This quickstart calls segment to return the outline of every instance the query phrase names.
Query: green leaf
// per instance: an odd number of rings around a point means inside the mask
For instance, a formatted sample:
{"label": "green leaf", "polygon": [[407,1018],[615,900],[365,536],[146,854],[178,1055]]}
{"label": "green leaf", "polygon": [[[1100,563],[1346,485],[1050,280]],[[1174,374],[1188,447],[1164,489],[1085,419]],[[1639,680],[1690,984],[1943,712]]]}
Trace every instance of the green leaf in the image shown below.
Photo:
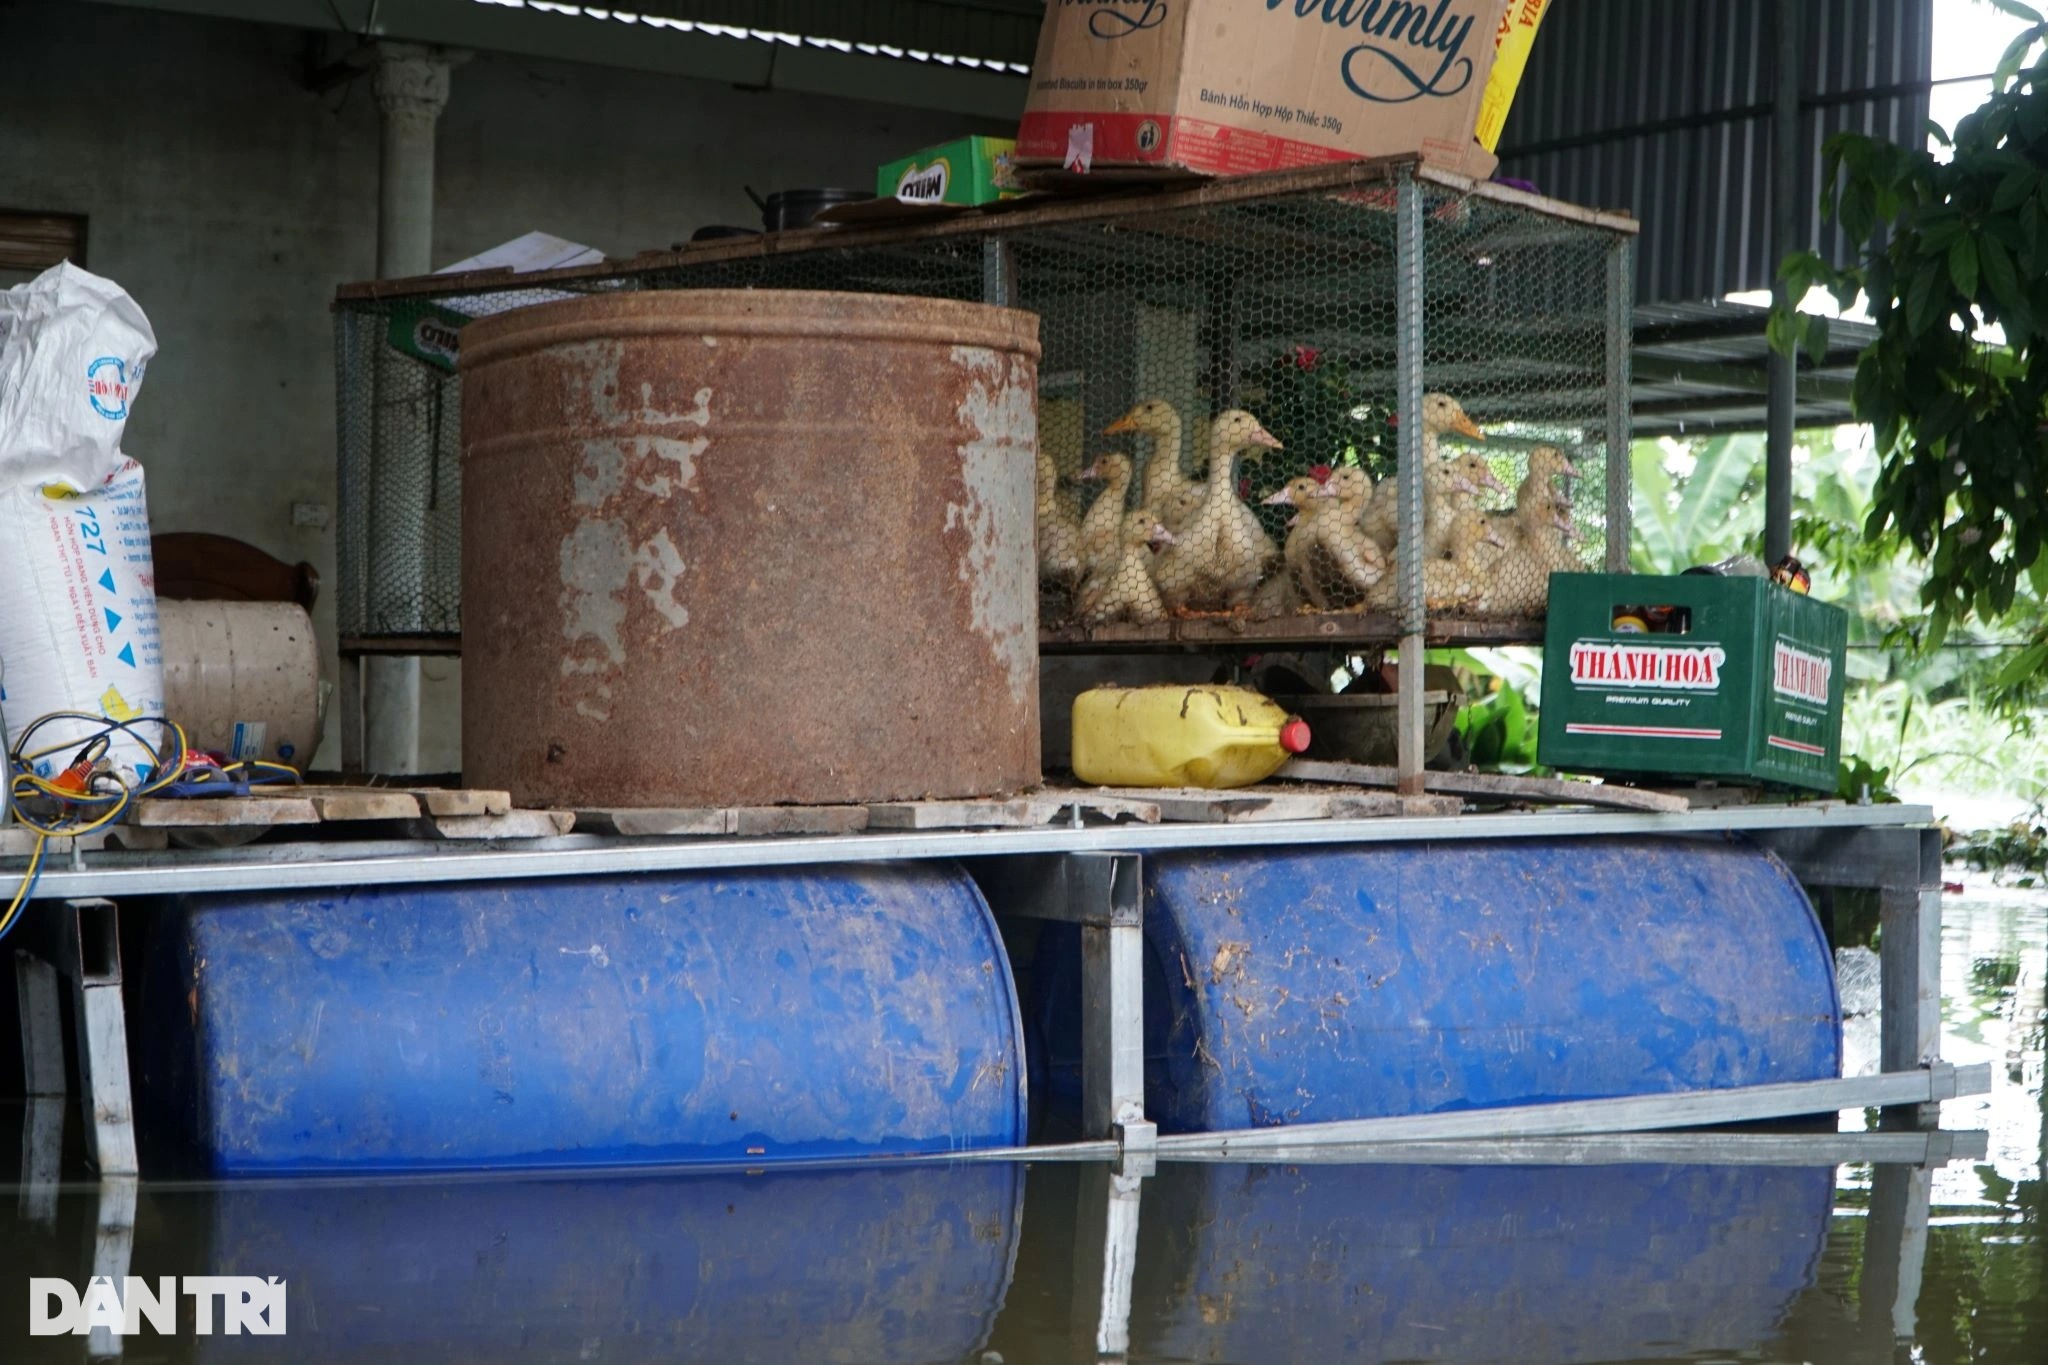
{"label": "green leaf", "polygon": [[1922,640],[1921,648],[1924,652],[1931,653],[1939,649],[1946,640],[1950,624],[1950,615],[1946,605],[1936,605],[1929,614],[1927,630]]}
{"label": "green leaf", "polygon": [[2014,687],[2027,680],[2048,662],[2048,641],[2043,641],[2013,656],[1993,679],[1991,686],[2002,689]]}
{"label": "green leaf", "polygon": [[1805,333],[1803,347],[1806,357],[1815,366],[1822,364],[1827,356],[1830,331],[1829,319],[1822,316],[1808,316],[1803,319]]}
{"label": "green leaf", "polygon": [[1973,299],[1976,293],[1979,267],[1978,250],[1975,240],[1969,236],[1964,235],[1956,238],[1948,254],[1948,266],[1950,277],[1958,291],[1967,299]]}
{"label": "green leaf", "polygon": [[2040,173],[2029,168],[2011,170],[1999,184],[1992,198],[1992,212],[1996,214],[2008,213],[2026,201],[2035,191],[2040,182]]}
{"label": "green leaf", "polygon": [[1930,264],[1919,269],[1907,294],[1907,321],[1910,331],[1916,336],[1926,333],[1934,320],[1938,303],[1937,288],[1945,273],[1940,264]]}
{"label": "green leaf", "polygon": [[2029,314],[2027,302],[2021,288],[2014,264],[2005,245],[1993,237],[1988,236],[1983,239],[1980,250],[1981,265],[1985,283],[2000,306],[2002,313]]}
{"label": "green leaf", "polygon": [[1875,224],[1875,192],[1869,180],[1859,176],[1851,179],[1841,192],[1837,205],[1837,212],[1843,229],[1852,240],[1863,241],[1871,237]]}
{"label": "green leaf", "polygon": [[1767,319],[1766,328],[1767,343],[1772,351],[1781,355],[1788,355],[1795,352],[1801,330],[1801,317],[1787,306],[1773,308]]}
{"label": "green leaf", "polygon": [[2007,14],[2035,25],[2040,25],[2045,22],[2042,13],[2017,0],[1989,0],[1993,6]]}
{"label": "green leaf", "polygon": [[[2040,37],[2038,26],[2041,20],[2036,14],[2032,19],[2037,28],[2024,31],[2012,40],[1995,67],[1993,79],[1993,91],[2004,91],[2022,66],[2028,51]],[[2001,8],[2005,7],[2001,0],[1991,0]]]}

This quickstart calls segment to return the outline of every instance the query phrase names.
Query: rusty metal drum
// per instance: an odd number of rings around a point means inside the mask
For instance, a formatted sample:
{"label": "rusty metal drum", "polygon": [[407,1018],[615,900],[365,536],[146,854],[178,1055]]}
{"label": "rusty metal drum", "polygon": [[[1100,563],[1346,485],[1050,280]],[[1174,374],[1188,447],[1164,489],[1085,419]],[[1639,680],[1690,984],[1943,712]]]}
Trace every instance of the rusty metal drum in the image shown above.
{"label": "rusty metal drum", "polygon": [[822,292],[674,290],[587,297],[479,319],[462,337],[462,731],[465,780],[528,803],[589,808],[838,803],[1010,793],[1038,782],[1037,605],[1033,535],[1038,319],[1028,313],[963,302]]}

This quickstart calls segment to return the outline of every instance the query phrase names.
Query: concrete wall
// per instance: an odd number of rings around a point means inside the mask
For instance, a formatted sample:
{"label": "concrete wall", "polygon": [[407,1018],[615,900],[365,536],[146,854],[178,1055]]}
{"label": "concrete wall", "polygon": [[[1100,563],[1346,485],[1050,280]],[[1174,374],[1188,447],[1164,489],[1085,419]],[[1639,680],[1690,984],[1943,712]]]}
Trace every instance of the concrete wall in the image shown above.
{"label": "concrete wall", "polygon": [[[146,465],[156,530],[209,530],[240,537],[285,560],[311,560],[333,584],[333,530],[293,525],[295,502],[334,507],[334,394],[330,302],[335,284],[369,277],[374,271],[378,116],[366,79],[320,95],[302,85],[306,36],[293,29],[47,0],[0,0],[0,207],[89,214],[88,267],[123,284],[149,314],[161,347],[127,430],[127,451]],[[439,136],[435,262],[445,264],[536,227],[622,256],[682,239],[700,223],[757,221],[742,188],[869,182],[879,161],[966,131],[996,131],[953,116],[785,93],[753,93],[701,81],[481,54],[457,70]],[[452,661],[429,661],[423,767],[451,771],[458,763]],[[315,615],[333,677],[331,594]],[[319,762],[339,761],[333,715]]]}

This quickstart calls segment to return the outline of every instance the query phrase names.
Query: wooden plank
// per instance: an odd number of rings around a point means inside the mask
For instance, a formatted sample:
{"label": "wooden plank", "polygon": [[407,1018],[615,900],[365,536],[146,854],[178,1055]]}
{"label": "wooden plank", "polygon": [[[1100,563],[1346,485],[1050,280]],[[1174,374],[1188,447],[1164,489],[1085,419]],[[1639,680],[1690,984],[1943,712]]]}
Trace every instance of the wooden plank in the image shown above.
{"label": "wooden plank", "polygon": [[[1574,804],[1616,809],[1661,812],[1682,812],[1692,808],[1684,796],[1674,793],[1562,779],[1499,774],[1425,772],[1424,787],[1427,792],[1487,800],[1503,800],[1547,804]],[[1338,783],[1375,787],[1394,787],[1398,775],[1392,767],[1298,759],[1292,760],[1275,775],[1283,780]]]}
{"label": "wooden plank", "polygon": [[1267,786],[1231,790],[1179,789],[1102,789],[1107,795],[1156,805],[1163,820],[1171,822],[1240,823],[1373,818],[1412,815],[1455,815],[1459,802],[1442,798],[1405,798],[1391,793],[1362,791],[1326,792],[1275,790]]}
{"label": "wooden plank", "polygon": [[[1299,643],[1387,646],[1398,644],[1402,634],[1392,617],[1375,613],[1334,612],[1317,614],[1293,614],[1261,620],[1235,617],[1199,617],[1148,624],[1118,623],[1092,627],[1073,625],[1040,628],[1042,648],[1077,650],[1105,645]],[[1542,642],[1545,633],[1541,620],[1507,619],[1482,620],[1431,616],[1428,621],[1424,640],[1430,646],[1491,645]]]}
{"label": "wooden plank", "polygon": [[824,835],[862,832],[869,827],[869,812],[867,806],[777,806],[736,808],[731,811],[734,834],[745,838],[776,835]]}
{"label": "wooden plank", "polygon": [[881,830],[924,830],[978,828],[1036,828],[1068,818],[1077,806],[1085,814],[1111,819],[1126,818],[1143,823],[1158,823],[1161,817],[1157,804],[1147,800],[1105,795],[1091,791],[1047,791],[1006,799],[921,801],[871,804],[869,828]]}
{"label": "wooden plank", "polygon": [[406,790],[417,798],[425,814],[435,816],[505,815],[513,809],[510,792],[478,789],[419,788]]}
{"label": "wooden plank", "polygon": [[555,837],[568,834],[575,824],[575,814],[569,811],[537,810],[513,810],[501,815],[437,817],[429,815],[411,823],[416,837],[462,840],[527,839]]}
{"label": "wooden plank", "polygon": [[318,824],[321,817],[312,800],[296,796],[287,798],[267,797],[229,797],[178,799],[144,798],[131,805],[128,822],[142,827],[181,828],[259,827]]}
{"label": "wooden plank", "polygon": [[300,788],[297,793],[311,802],[323,821],[413,819],[421,814],[421,805],[416,797],[405,791],[365,787],[361,788]]}
{"label": "wooden plank", "polygon": [[[907,225],[844,226],[794,230],[690,245],[670,252],[642,253],[627,260],[520,274],[515,284],[522,289],[583,285],[640,275],[652,271],[822,251],[838,251],[975,236],[991,231],[1097,223],[1125,224],[1152,215],[1321,190],[1341,191],[1377,184],[1391,185],[1400,171],[1418,164],[1414,155],[1333,162],[1313,167],[1290,168],[1162,188],[1141,186],[1108,194],[1050,200],[996,214],[974,214]],[[503,290],[515,286],[502,269],[451,275],[428,275],[341,285],[336,292],[336,302]]]}
{"label": "wooden plank", "polygon": [[576,812],[577,828],[587,831],[629,837],[699,837],[728,835],[734,832],[735,824],[732,811],[724,808],[706,809],[606,809]]}
{"label": "wooden plank", "polygon": [[1783,795],[1771,793],[1762,788],[1711,784],[1701,784],[1693,786],[1674,786],[1638,789],[1660,791],[1686,799],[1689,809],[1715,809],[1755,805],[1763,802],[1766,796],[1772,796],[1780,802]]}
{"label": "wooden plank", "polygon": [[[117,825],[77,838],[77,844],[83,852],[90,853],[112,848],[134,851],[161,851],[168,847],[167,833],[161,829],[142,829],[129,825]],[[0,857],[27,857],[33,853],[38,836],[31,830],[13,826],[0,829]],[[73,839],[52,837],[45,851],[45,859],[69,858]]]}
{"label": "wooden plank", "polygon": [[[985,212],[916,223],[825,227],[714,241],[665,252],[642,253],[629,259],[519,275],[518,288],[583,285],[664,270],[817,251],[841,251],[982,235],[989,232],[1107,223],[1137,225],[1152,215],[1301,194],[1354,190],[1374,185],[1392,185],[1402,171],[1413,167],[1419,179],[1458,193],[1510,204],[1536,214],[1616,233],[1639,232],[1635,218],[1596,210],[1419,165],[1411,154],[1280,169],[1243,176],[1122,186],[1107,194],[1052,199],[994,213]],[[513,283],[502,269],[458,275],[424,276],[341,285],[336,302],[504,290]]]}

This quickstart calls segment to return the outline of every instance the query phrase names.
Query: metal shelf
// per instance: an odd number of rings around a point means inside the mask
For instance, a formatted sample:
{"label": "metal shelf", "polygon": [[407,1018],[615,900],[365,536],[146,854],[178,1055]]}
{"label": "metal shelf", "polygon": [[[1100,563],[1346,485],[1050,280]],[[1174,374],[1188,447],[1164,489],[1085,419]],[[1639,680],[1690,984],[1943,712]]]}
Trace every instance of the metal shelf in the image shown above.
{"label": "metal shelf", "polygon": [[1311,846],[1411,841],[1651,835],[1695,836],[1732,833],[1915,827],[1933,824],[1930,807],[1823,802],[1776,806],[1743,806],[1665,814],[1604,811],[1572,811],[1232,824],[1116,825],[980,831],[946,831],[739,839],[636,839],[576,836],[478,848],[474,843],[417,841],[256,845],[236,849],[93,853],[81,866],[66,866],[66,850],[55,847],[37,889],[37,900],[129,897],[202,892],[287,890],[415,883],[982,857],[998,855]]}

